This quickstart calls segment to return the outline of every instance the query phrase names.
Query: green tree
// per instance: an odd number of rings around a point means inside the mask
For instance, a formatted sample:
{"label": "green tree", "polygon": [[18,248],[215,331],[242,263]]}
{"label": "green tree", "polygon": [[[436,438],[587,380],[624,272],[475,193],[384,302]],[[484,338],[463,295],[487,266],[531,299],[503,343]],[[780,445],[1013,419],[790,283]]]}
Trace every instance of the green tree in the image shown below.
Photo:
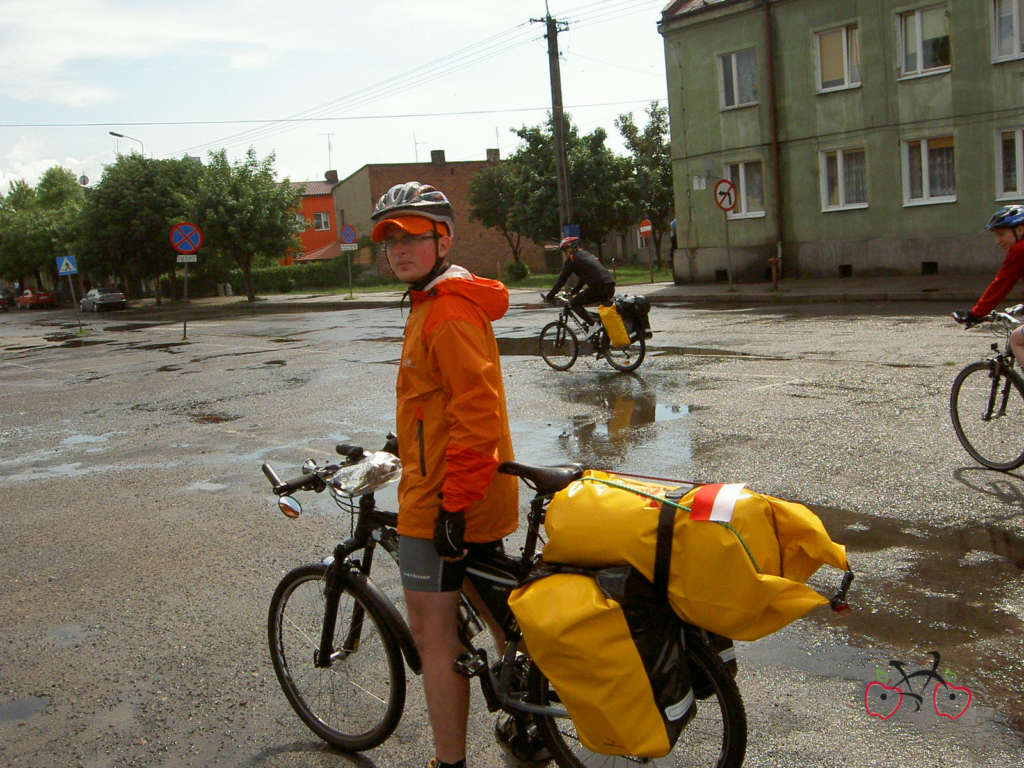
{"label": "green tree", "polygon": [[[203,169],[200,163],[186,159],[153,159],[133,153],[119,156],[116,162],[106,168],[100,181],[89,196],[82,219],[79,246],[86,269],[95,276],[121,275],[126,282],[157,279],[167,273],[173,286],[177,266],[175,253],[169,241],[170,227],[183,219],[198,186]],[[160,293],[158,288],[156,294],[159,303]]]}
{"label": "green tree", "polygon": [[661,245],[663,236],[670,231],[670,223],[674,215],[674,206],[671,156],[667,107],[660,106],[656,100],[647,106],[647,123],[641,131],[634,122],[632,113],[621,114],[614,121],[631,154],[634,190],[633,195],[639,216],[648,218],[652,224],[652,236],[657,266],[661,268]]}
{"label": "green tree", "polygon": [[[615,156],[605,144],[607,134],[601,127],[583,136],[565,115],[566,127],[565,131],[574,223],[578,223],[583,238],[601,245],[608,233],[629,224],[634,208],[630,195],[630,168],[627,160]],[[550,117],[545,125],[521,128],[515,131],[522,143],[508,161],[514,168],[510,175],[515,181],[513,214],[521,232],[537,242],[556,241],[560,238],[554,162],[552,121]]]}
{"label": "green tree", "polygon": [[287,178],[280,183],[275,180],[273,153],[262,160],[258,159],[254,149],[250,147],[243,161],[229,163],[225,151],[211,152],[192,207],[193,220],[203,231],[205,252],[208,248],[215,256],[230,258],[242,271],[248,301],[255,301],[251,275],[254,259],[273,260],[281,257],[290,249],[299,249],[297,235],[304,226],[296,220],[301,195],[291,187]]}
{"label": "green tree", "polygon": [[470,219],[478,221],[488,228],[497,229],[507,242],[514,261],[520,262],[522,224],[518,217],[519,210],[515,200],[516,184],[514,177],[515,165],[507,161],[486,167],[471,179],[469,195],[470,211]]}

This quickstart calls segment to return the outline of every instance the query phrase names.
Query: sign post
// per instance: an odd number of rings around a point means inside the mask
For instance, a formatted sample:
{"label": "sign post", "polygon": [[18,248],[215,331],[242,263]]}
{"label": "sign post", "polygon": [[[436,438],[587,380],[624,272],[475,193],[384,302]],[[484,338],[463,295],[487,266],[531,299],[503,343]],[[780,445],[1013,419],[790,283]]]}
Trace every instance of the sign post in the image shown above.
{"label": "sign post", "polygon": [[350,225],[345,225],[340,232],[340,238],[341,242],[340,249],[347,252],[347,259],[349,290],[349,298],[353,299],[352,274],[352,252],[358,250],[356,230]]}
{"label": "sign post", "polygon": [[728,227],[728,212],[736,208],[737,200],[735,185],[729,179],[720,179],[714,186],[714,199],[716,204],[723,212],[725,232],[725,239],[727,258],[728,287],[732,288],[733,279]]}
{"label": "sign post", "polygon": [[[170,231],[170,241],[174,250],[178,253],[177,263],[184,263],[184,275],[183,302],[188,303],[188,264],[197,262],[197,252],[202,244],[202,234],[198,226],[190,222],[183,222],[173,226]],[[183,338],[187,338],[187,320],[183,320]]]}
{"label": "sign post", "polygon": [[652,225],[649,219],[645,218],[641,220],[639,227],[639,233],[644,242],[645,247],[648,251],[649,273],[649,281],[653,284],[653,256],[651,250]]}
{"label": "sign post", "polygon": [[[76,259],[74,255],[67,255],[56,259],[58,275],[67,275],[68,279],[69,287],[73,303],[73,307],[78,303],[73,283],[71,276],[78,273]],[[81,314],[77,312],[78,316],[79,331],[81,332]]]}

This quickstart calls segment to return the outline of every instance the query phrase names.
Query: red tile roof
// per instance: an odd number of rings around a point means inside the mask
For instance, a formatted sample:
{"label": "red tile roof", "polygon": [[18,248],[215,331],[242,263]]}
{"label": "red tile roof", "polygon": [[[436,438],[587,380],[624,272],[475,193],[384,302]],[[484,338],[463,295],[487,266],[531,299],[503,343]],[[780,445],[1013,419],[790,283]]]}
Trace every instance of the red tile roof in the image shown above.
{"label": "red tile roof", "polygon": [[301,254],[294,257],[294,262],[303,262],[319,260],[330,260],[340,255],[340,240],[335,240],[334,242],[310,252]]}
{"label": "red tile roof", "polygon": [[306,181],[304,182],[291,182],[291,187],[294,189],[305,186],[304,196],[312,196],[331,195],[333,190],[334,184],[324,181]]}

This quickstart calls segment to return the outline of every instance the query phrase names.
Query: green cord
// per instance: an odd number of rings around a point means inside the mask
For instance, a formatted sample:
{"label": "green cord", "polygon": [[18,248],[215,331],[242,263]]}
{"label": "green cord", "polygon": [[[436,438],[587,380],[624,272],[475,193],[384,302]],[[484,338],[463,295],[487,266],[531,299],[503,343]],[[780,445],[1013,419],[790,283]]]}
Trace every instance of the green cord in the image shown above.
{"label": "green cord", "polygon": [[[688,512],[692,511],[690,507],[677,503],[665,498],[661,498],[632,487],[616,483],[600,478],[584,476],[581,480],[588,480],[601,483],[612,487],[630,492]],[[731,524],[721,521],[709,521],[722,526],[732,532],[744,549],[757,573],[761,574],[762,572],[748,545],[740,534]]]}

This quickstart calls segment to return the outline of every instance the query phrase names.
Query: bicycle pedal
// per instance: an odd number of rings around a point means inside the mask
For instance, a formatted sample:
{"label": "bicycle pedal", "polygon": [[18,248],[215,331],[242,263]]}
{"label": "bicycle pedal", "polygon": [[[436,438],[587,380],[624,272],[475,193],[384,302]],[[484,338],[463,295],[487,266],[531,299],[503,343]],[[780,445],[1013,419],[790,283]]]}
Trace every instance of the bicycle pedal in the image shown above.
{"label": "bicycle pedal", "polygon": [[486,659],[486,655],[480,651],[467,651],[454,662],[455,670],[466,677],[471,678],[480,674],[487,666]]}

